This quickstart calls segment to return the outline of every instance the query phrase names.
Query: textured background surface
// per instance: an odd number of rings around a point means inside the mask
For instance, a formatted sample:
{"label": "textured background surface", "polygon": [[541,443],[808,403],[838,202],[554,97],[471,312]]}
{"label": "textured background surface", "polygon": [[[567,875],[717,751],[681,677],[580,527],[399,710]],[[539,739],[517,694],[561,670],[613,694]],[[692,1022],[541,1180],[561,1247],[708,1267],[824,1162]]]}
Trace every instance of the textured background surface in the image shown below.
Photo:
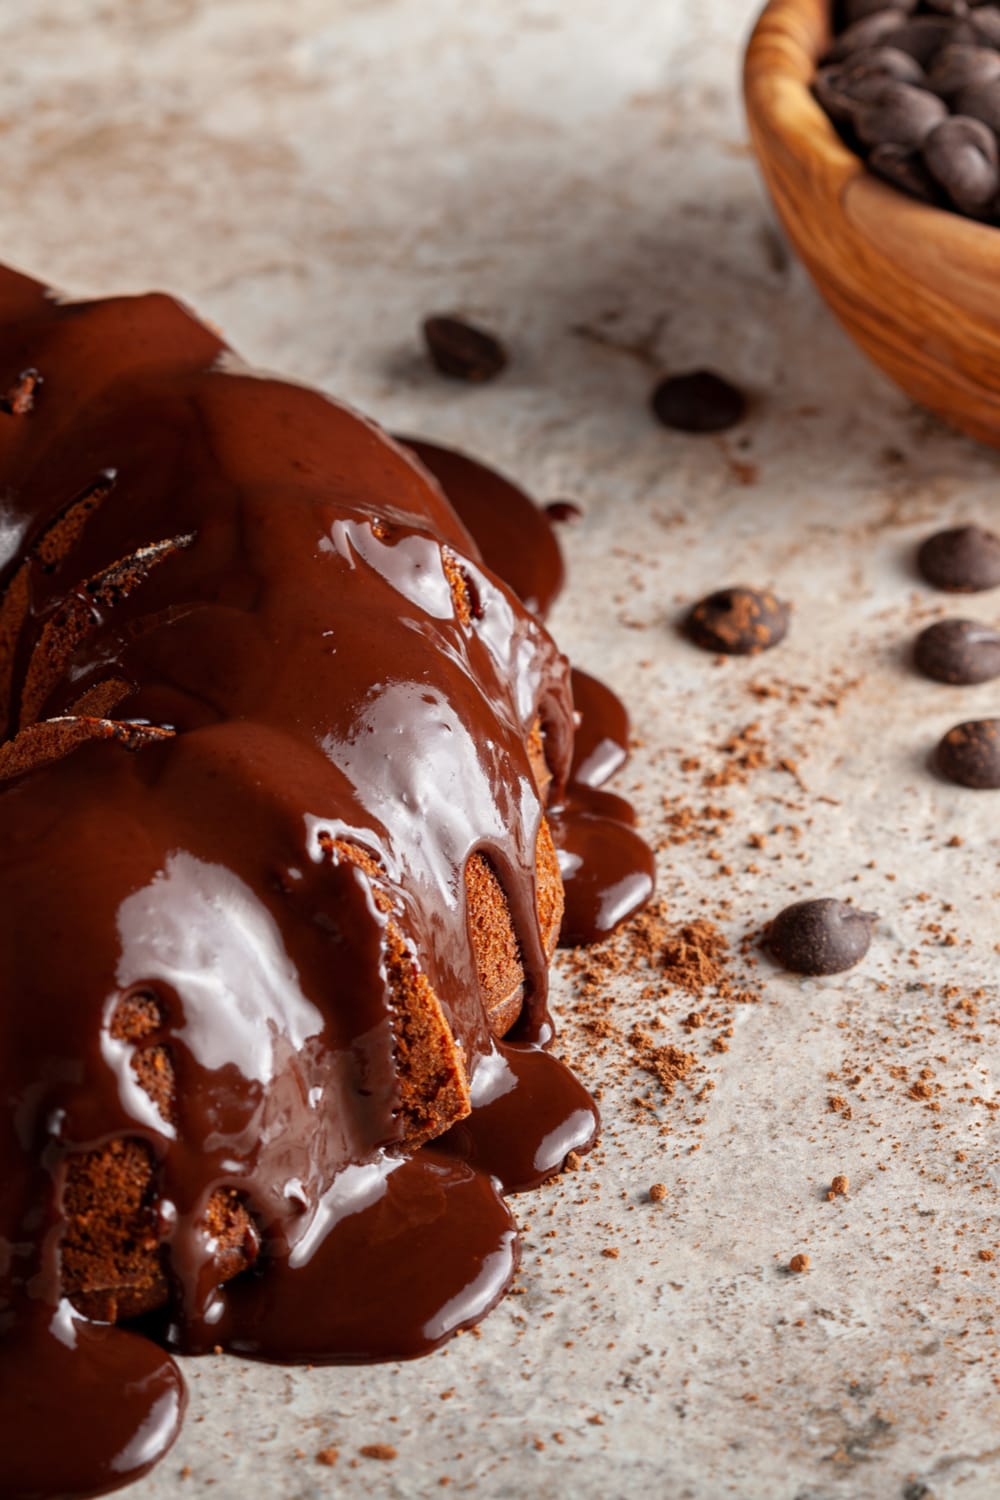
{"label": "textured background surface", "polygon": [[[554,626],[575,659],[619,683],[643,740],[630,772],[652,836],[664,833],[664,811],[720,829],[715,862],[704,839],[665,847],[660,870],[671,923],[712,915],[734,943],[800,891],[854,896],[883,916],[869,961],[845,978],[805,983],[758,968],[762,1004],[738,1006],[725,1053],[680,1025],[693,1000],[663,987],[651,1007],[621,978],[607,987],[618,1024],[658,1011],[662,1038],[697,1052],[702,1069],[668,1101],[638,1078],[612,1081],[604,1094],[605,1144],[590,1168],[520,1202],[528,1222],[523,1285],[475,1335],[414,1366],[303,1372],[210,1359],[188,1364],[193,1405],[183,1438],[142,1495],[423,1496],[439,1489],[485,1496],[732,1496],[790,1500],[995,1496],[999,1492],[996,1141],[998,815],[995,800],[938,784],[925,769],[926,751],[953,721],[998,710],[999,688],[940,689],[909,674],[905,648],[916,626],[944,609],[912,575],[912,545],[936,522],[995,517],[996,460],[918,414],[853,353],[782,248],[762,202],[737,102],[738,55],[752,16],[743,0],[251,0],[35,0],[0,6],[0,216],[3,258],[80,294],[164,286],[193,300],[249,358],[344,394],[389,424],[459,444],[496,462],[545,497],[575,495],[587,518],[565,535],[573,583]],[[737,581],[774,585],[796,608],[787,645],[755,663],[717,666],[676,637],[677,606],[711,587]],[[660,370],[707,362],[754,393],[752,420],[724,440],[670,436],[647,417],[646,395]],[[510,341],[512,369],[490,389],[466,390],[438,380],[422,365],[414,331],[422,314],[449,307],[480,317]],[[718,747],[755,720],[763,748],[726,786],[702,785],[737,759]],[[356,1457],[364,1443],[396,1446],[394,1463]],[[851,1176],[848,1200],[824,1200],[832,1174]],[[981,595],[960,611],[993,619],[999,601]],[[813,1259],[804,1277],[782,1269],[801,1250]],[[633,1095],[650,1092],[654,1109],[636,1123]],[[333,1470],[314,1461],[329,1443],[342,1451]],[[653,1181],[671,1190],[663,1205],[645,1201]],[[556,992],[568,1014],[573,986],[565,972]],[[583,1050],[578,1026],[568,1025],[567,1051]]]}

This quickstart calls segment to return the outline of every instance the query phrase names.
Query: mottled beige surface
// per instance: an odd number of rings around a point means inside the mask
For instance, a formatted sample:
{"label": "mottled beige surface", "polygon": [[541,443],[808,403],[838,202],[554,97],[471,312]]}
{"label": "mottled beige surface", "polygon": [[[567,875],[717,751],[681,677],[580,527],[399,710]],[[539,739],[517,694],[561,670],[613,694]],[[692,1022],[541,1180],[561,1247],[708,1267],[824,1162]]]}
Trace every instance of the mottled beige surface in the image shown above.
{"label": "mottled beige surface", "polygon": [[[799,892],[852,894],[883,916],[869,961],[844,978],[804,983],[761,968],[762,1004],[740,1007],[727,1053],[711,1052],[709,1031],[684,1033],[691,997],[667,993],[644,1005],[618,982],[616,1015],[662,1015],[662,1037],[696,1050],[716,1088],[699,1104],[683,1089],[638,1125],[628,1100],[649,1081],[607,1088],[605,1145],[594,1167],[520,1203],[529,1222],[522,1294],[438,1356],[408,1366],[304,1372],[212,1359],[188,1363],[193,1409],[178,1448],[137,1492],[145,1496],[426,1496],[440,1491],[481,1495],[849,1500],[874,1497],[986,1500],[1000,1492],[996,1340],[997,1161],[995,1091],[1000,803],[932,780],[924,757],[951,722],[999,709],[1000,686],[947,690],[912,677],[904,653],[915,626],[943,606],[912,575],[912,545],[937,521],[996,517],[996,461],[909,408],[847,345],[775,238],[746,148],[736,95],[737,57],[752,8],[743,0],[202,0],[5,0],[0,7],[0,212],[4,258],[79,293],[164,286],[193,300],[251,359],[319,382],[389,423],[479,451],[546,496],[576,495],[587,519],[566,535],[573,584],[554,625],[573,657],[619,684],[644,742],[631,771],[652,834],[661,832],[661,798],[729,810],[714,863],[701,842],[664,849],[661,884],[676,922],[732,901],[722,925],[735,941]],[[757,662],[717,666],[679,640],[671,625],[682,600],[736,580],[772,584],[796,606],[787,645]],[[708,361],[754,392],[752,421],[725,441],[666,435],[648,418],[645,399],[658,370]],[[488,390],[455,388],[425,370],[414,335],[421,314],[451,306],[479,316],[510,339],[512,368]],[[703,788],[731,731],[759,719],[769,762],[737,787]],[[397,1461],[351,1460],[372,1441],[395,1444]],[[824,1191],[836,1172],[850,1175],[851,1197],[829,1204]],[[1000,598],[982,595],[960,611],[993,620]],[[830,683],[856,679],[837,710],[823,703]],[[945,1015],[981,985],[979,1015]],[[812,1256],[808,1275],[783,1271],[794,1252]],[[334,1470],[313,1460],[331,1442],[342,1450]],[[664,1205],[644,1201],[654,1180],[671,1189]],[[852,1119],[828,1111],[831,1092],[849,1101]],[[773,764],[795,760],[803,786]]]}

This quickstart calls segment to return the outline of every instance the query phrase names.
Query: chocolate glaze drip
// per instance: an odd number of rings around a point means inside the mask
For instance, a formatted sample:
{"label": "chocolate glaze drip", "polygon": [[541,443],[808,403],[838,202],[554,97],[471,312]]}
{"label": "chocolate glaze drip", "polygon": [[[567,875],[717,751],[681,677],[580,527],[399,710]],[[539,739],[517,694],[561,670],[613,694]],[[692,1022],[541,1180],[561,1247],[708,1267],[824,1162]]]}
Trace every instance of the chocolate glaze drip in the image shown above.
{"label": "chocolate glaze drip", "polygon": [[423,440],[404,437],[400,439],[440,484],[454,509],[475,540],[486,565],[507,582],[529,611],[544,619],[564,584],[564,569],[560,549],[549,517],[526,493],[506,477],[465,455]]}
{"label": "chocolate glaze drip", "polygon": [[604,784],[628,758],[629,722],[623,705],[606,685],[578,669],[572,670],[572,686],[578,721],[569,778],[548,813],[558,853],[566,900],[560,943],[565,946],[588,944],[603,939],[650,900],[654,890],[655,872],[652,852],[634,828],[635,816],[630,804],[620,796],[603,790]]}
{"label": "chocolate glaze drip", "polygon": [[[193,1352],[220,1345],[257,1358],[315,1362],[417,1356],[483,1316],[506,1290],[517,1262],[516,1228],[499,1192],[533,1186],[595,1140],[598,1113],[585,1090],[542,1046],[551,1038],[535,862],[543,799],[526,746],[541,726],[570,897],[570,935],[603,931],[635,905],[649,862],[620,799],[595,790],[625,756],[627,725],[617,700],[581,675],[575,686],[584,716],[571,776],[573,716],[568,666],[522,599],[543,610],[561,583],[561,560],[547,521],[513,485],[455,453],[412,444],[452,499],[378,429],[314,392],[244,370],[209,330],[166,296],[65,304],[29,278],[0,272],[0,388],[29,392],[0,411],[0,971],[0,1492],[14,1500],[109,1490],[142,1474],[173,1441],[185,1402],[177,1367],[146,1337],[84,1320],[63,1296],[60,1263],[67,1172],[76,1158],[118,1140],[142,1141],[155,1162],[158,1240],[173,1295],[161,1331],[167,1344]],[[428,1146],[408,1144],[388,955],[396,933],[460,1047],[472,1112]],[[495,1041],[486,1017],[467,920],[463,871],[476,853],[487,855],[510,909],[525,980],[516,1040]],[[169,1120],[135,1078],[133,1048],[114,1033],[119,1003],[151,994],[162,1021],[150,1041],[170,1049],[176,1096]],[[262,1246],[255,1267],[223,1286],[205,1207],[223,1186],[250,1210]]]}

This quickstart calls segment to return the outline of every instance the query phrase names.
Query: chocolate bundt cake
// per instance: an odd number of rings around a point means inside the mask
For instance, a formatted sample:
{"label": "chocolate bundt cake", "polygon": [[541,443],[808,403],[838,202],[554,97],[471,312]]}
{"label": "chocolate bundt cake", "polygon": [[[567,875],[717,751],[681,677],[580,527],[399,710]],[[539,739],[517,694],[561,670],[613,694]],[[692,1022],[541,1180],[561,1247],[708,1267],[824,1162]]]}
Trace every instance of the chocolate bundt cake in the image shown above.
{"label": "chocolate bundt cake", "polygon": [[[164,295],[70,303],[19,274],[0,272],[0,1103],[0,1450],[24,1420],[2,1368],[13,1360],[36,1405],[78,1403],[91,1489],[122,1482],[154,1459],[111,1462],[99,1401],[67,1387],[66,1347],[127,1364],[135,1335],[92,1328],[160,1310],[159,1337],[184,1351],[223,1346],[262,1357],[313,1360],[402,1356],[427,1350],[492,1307],[514,1273],[516,1230],[498,1190],[530,1187],[595,1138],[597,1112],[583,1089],[547,1051],[546,971],[563,919],[563,879],[544,808],[565,805],[574,723],[568,666],[535,615],[482,561],[480,548],[427,469],[370,423],[313,391],[249,371],[192,315]],[[26,1479],[8,1453],[5,1494],[57,1492],[66,1476]],[[136,1432],[149,1416],[131,1384]]]}

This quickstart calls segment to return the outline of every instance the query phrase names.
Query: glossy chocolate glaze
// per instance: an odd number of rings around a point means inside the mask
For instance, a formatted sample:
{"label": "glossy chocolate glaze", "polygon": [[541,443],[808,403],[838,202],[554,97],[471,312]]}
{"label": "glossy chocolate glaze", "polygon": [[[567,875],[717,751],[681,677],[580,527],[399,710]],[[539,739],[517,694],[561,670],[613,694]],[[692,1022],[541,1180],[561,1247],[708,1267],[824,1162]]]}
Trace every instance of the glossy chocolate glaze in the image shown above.
{"label": "glossy chocolate glaze", "polygon": [[440,484],[456,513],[475,539],[485,565],[507,582],[530,612],[544,619],[564,583],[564,569],[560,550],[548,517],[521,488],[503,475],[472,458],[428,441],[404,437],[399,440],[409,448]]}
{"label": "glossy chocolate glaze", "polygon": [[[516,1228],[500,1193],[535,1185],[596,1138],[597,1111],[583,1087],[547,1052],[546,961],[536,905],[535,844],[543,809],[525,743],[541,724],[570,892],[583,888],[594,934],[625,909],[621,863],[640,846],[618,799],[585,801],[624,754],[627,726],[614,698],[582,686],[583,726],[571,775],[573,713],[567,664],[517,593],[541,610],[555,597],[562,565],[547,522],[516,487],[456,454],[413,445],[452,493],[452,506],[423,470],[373,426],[314,392],[244,370],[211,331],[166,296],[66,304],[29,279],[3,271],[0,289],[0,610],[0,1025],[0,1492],[11,1500],[96,1493],[129,1482],[155,1462],[175,1437],[185,1398],[176,1365],[149,1338],[84,1320],[61,1295],[62,1190],[71,1157],[129,1136],[148,1143],[156,1163],[161,1248],[174,1294],[162,1328],[167,1344],[193,1352],[220,1345],[257,1358],[316,1362],[417,1356],[483,1316],[506,1290],[517,1262]],[[430,1145],[406,1151],[385,955],[390,920],[432,986],[464,1058],[473,1112]],[[495,1042],[486,1020],[466,918],[463,869],[474,851],[488,855],[510,907],[526,981],[516,1040]],[[130,1048],[110,1032],[118,1001],[137,990],[157,996],[176,1077],[176,1120],[168,1123],[134,1078]],[[237,1189],[262,1236],[258,1266],[221,1287],[204,1207],[219,1186]],[[331,856],[331,840],[358,846],[380,871],[379,890],[360,868]],[[482,564],[510,571],[511,589]]]}
{"label": "glossy chocolate glaze", "polygon": [[628,758],[629,722],[624,706],[605,684],[576,668],[572,673],[572,690],[578,721],[569,776],[549,807],[549,820],[558,853],[566,900],[560,943],[565,946],[588,944],[603,939],[650,900],[655,888],[654,854],[635,829],[633,808],[622,796],[604,790],[604,785]]}

